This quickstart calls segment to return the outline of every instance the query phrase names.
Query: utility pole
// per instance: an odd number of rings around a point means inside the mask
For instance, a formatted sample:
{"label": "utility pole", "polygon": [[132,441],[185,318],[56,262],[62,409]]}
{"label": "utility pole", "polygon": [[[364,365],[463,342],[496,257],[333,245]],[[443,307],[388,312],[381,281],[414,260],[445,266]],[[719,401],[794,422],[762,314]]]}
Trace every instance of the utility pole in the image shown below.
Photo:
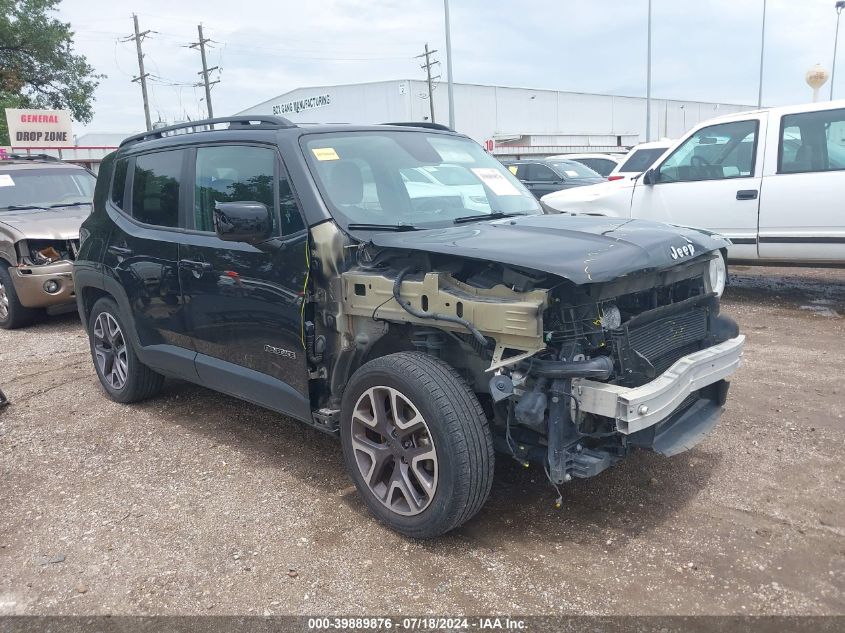
{"label": "utility pole", "polygon": [[646,107],[646,142],[651,141],[651,62],[652,18],[652,1],[648,0],[647,42],[647,84]]}
{"label": "utility pole", "polygon": [[213,112],[210,89],[213,84],[219,83],[219,80],[209,81],[209,75],[211,71],[218,69],[217,65],[208,69],[207,65],[206,50],[205,45],[212,40],[203,37],[203,33],[202,24],[198,24],[198,29],[199,41],[195,43],[190,44],[190,48],[199,48],[201,54],[201,58],[203,70],[197,73],[202,76],[203,81],[200,85],[204,85],[206,98],[207,110],[207,114],[209,119],[213,118]]}
{"label": "utility pole", "polygon": [[134,31],[134,35],[123,39],[124,42],[135,40],[138,59],[139,69],[139,76],[132,79],[133,82],[138,81],[141,86],[146,126],[147,132],[152,129],[150,114],[147,88],[146,79],[149,74],[145,72],[144,65],[142,47],[142,39],[152,31],[146,31],[140,32],[139,27],[138,16],[133,13]]}
{"label": "utility pole", "polygon": [[767,1],[763,0],[762,22],[761,29],[761,37],[760,60],[759,68],[758,91],[758,98],[757,107],[762,108],[763,73],[764,67],[765,31],[766,13]]}
{"label": "utility pole", "polygon": [[433,124],[435,120],[433,97],[433,80],[437,79],[441,76],[439,75],[432,77],[431,70],[434,65],[440,62],[436,60],[430,60],[430,56],[437,52],[437,50],[429,50],[427,42],[425,45],[425,52],[422,54],[415,57],[420,58],[425,57],[425,63],[420,66],[426,70],[427,77],[428,95],[430,110],[430,120]]}
{"label": "utility pole", "polygon": [[453,84],[452,61],[451,34],[449,8],[449,0],[444,0],[444,11],[445,25],[446,47],[447,63],[448,95],[449,127],[454,130],[455,126],[454,101]]}

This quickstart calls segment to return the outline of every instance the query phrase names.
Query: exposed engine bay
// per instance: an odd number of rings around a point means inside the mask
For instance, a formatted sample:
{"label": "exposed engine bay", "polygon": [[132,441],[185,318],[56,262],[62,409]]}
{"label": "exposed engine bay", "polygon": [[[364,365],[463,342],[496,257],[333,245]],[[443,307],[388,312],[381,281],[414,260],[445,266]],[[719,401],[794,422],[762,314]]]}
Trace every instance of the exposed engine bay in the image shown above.
{"label": "exposed engine bay", "polygon": [[34,239],[18,242],[17,247],[20,262],[25,265],[36,266],[50,264],[60,261],[74,261],[79,253],[79,240],[52,240]]}
{"label": "exposed engine bay", "polygon": [[[440,358],[457,370],[474,390],[489,418],[496,448],[523,464],[541,463],[552,485],[598,474],[638,446],[670,455],[688,449],[716,423],[728,390],[726,379],[739,365],[742,342],[735,322],[719,314],[719,300],[709,287],[708,268],[712,254],[690,259],[664,270],[643,272],[606,282],[579,285],[558,276],[510,265],[451,255],[375,247],[370,243],[353,243],[330,222],[313,229],[311,273],[322,278],[306,312],[304,342],[308,354],[318,421],[332,427],[347,378],[368,359],[398,351],[419,350]],[[666,377],[670,369],[678,374],[678,379]]]}

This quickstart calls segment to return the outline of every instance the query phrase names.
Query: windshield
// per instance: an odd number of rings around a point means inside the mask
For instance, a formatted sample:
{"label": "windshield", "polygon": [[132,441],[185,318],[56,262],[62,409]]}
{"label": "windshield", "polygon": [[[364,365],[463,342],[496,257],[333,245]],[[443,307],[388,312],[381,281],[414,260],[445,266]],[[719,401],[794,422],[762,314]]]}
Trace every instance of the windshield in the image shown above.
{"label": "windshield", "polygon": [[49,207],[59,205],[72,205],[76,203],[91,203],[96,179],[88,172],[82,169],[52,168],[39,169],[0,170],[0,213],[11,207]]}
{"label": "windshield", "polygon": [[569,179],[588,178],[602,178],[599,174],[587,166],[579,162],[572,160],[556,160],[552,161],[548,161],[560,174]]}
{"label": "windshield", "polygon": [[635,172],[640,173],[645,171],[652,166],[657,159],[666,152],[666,148],[650,148],[648,149],[642,149],[634,150],[632,153],[618,170],[620,172]]}
{"label": "windshield", "polygon": [[305,154],[327,206],[349,224],[363,224],[393,227],[404,226],[427,228],[450,225],[456,220],[505,214],[540,214],[541,210],[536,200],[509,171],[474,142],[469,139],[419,131],[377,131],[328,133],[304,137]]}

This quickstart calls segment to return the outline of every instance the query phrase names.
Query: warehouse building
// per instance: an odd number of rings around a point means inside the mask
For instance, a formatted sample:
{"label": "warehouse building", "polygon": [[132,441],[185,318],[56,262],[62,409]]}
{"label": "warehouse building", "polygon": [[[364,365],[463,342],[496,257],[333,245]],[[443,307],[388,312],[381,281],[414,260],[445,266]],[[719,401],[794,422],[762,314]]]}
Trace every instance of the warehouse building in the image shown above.
{"label": "warehouse building", "polygon": [[[470,84],[455,83],[455,127],[503,158],[587,151],[616,151],[646,140],[646,98]],[[298,88],[244,110],[238,114],[281,115],[294,122],[311,123],[376,123],[404,121],[432,121],[448,124],[447,86],[445,82],[437,84],[433,92],[433,114],[426,81],[404,79],[366,83]],[[665,137],[676,138],[699,122],[720,115],[751,109],[755,106],[674,100],[652,99],[651,120],[652,140]]]}

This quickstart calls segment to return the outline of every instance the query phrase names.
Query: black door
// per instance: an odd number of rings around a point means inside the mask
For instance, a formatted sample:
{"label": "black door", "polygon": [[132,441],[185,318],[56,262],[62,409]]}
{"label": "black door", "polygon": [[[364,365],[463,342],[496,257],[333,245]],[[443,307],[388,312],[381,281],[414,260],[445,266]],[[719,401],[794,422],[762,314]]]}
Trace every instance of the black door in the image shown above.
{"label": "black door", "polygon": [[[182,294],[185,299],[188,334],[197,353],[197,371],[203,382],[209,386],[300,417],[311,417],[307,403],[308,379],[303,337],[302,313],[307,272],[307,232],[274,147],[226,144],[196,147],[193,160],[193,197],[188,225],[191,229],[179,247],[179,268]],[[274,235],[280,238],[273,246],[258,247],[243,243],[221,241],[213,231],[213,210],[215,202],[254,201],[267,205],[274,218]]]}
{"label": "black door", "polygon": [[[146,363],[157,367],[170,352],[180,356],[178,348],[192,348],[187,336],[177,268],[179,242],[183,234],[178,229],[180,222],[180,201],[186,193],[182,185],[186,154],[184,150],[168,150],[146,154],[122,160],[117,164],[109,211],[113,224],[103,261],[107,275],[114,277],[125,295],[126,305],[120,293],[115,293],[122,308],[134,321],[131,336],[136,332],[139,353]],[[192,370],[192,354],[181,354],[187,367]]]}

